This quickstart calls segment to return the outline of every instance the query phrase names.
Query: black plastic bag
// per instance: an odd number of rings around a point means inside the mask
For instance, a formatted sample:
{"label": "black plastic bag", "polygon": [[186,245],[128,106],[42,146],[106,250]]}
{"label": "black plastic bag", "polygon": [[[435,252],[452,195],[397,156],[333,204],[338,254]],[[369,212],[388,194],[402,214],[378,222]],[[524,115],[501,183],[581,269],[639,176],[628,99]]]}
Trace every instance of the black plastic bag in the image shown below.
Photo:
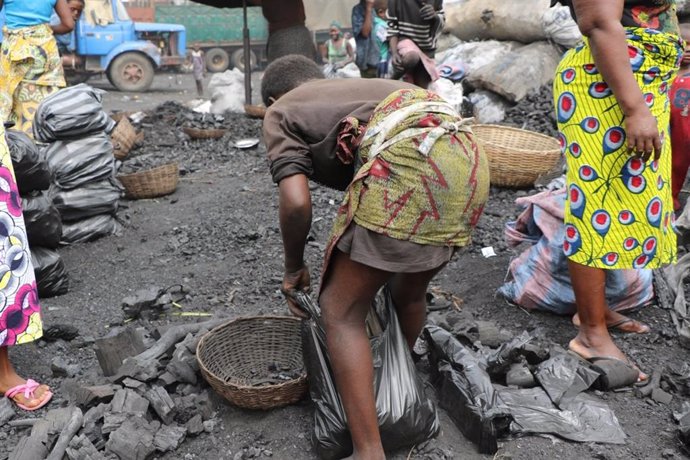
{"label": "black plastic bag", "polygon": [[105,236],[120,233],[122,226],[111,214],[102,214],[78,221],[66,223],[63,223],[63,234],[61,244],[75,244],[89,242]]}
{"label": "black plastic bag", "polygon": [[53,203],[56,207],[63,221],[67,222],[79,220],[100,214],[115,214],[118,208],[119,201],[123,193],[123,188],[117,179],[111,178],[107,180],[87,184],[75,189],[68,190],[64,190],[57,186],[51,188],[50,193]]}
{"label": "black plastic bag", "polygon": [[31,252],[32,262],[37,283],[38,292],[39,296],[44,298],[51,297],[67,293],[69,288],[69,278],[64,264],[58,252],[52,249],[37,246],[31,248]]}
{"label": "black plastic bag", "polygon": [[[426,396],[398,322],[392,299],[388,289],[384,288],[379,294],[370,314],[378,319],[382,332],[370,339],[374,364],[374,384],[379,425],[383,445],[386,451],[417,444],[437,436],[440,426],[435,406]],[[310,395],[316,407],[314,419],[315,427],[313,438],[315,449],[321,458],[332,459],[345,457],[352,452],[351,438],[347,427],[344,410],[333,379],[326,344],[324,331],[320,323],[320,309],[306,293],[296,293],[296,300],[313,318],[304,322],[303,337],[303,352],[310,383]]]}
{"label": "black plastic bag", "polygon": [[62,236],[62,222],[59,212],[45,192],[39,192],[32,195],[23,197],[22,200],[22,207],[28,240],[32,248],[35,246],[41,246],[49,248],[57,248]]}
{"label": "black plastic bag", "polygon": [[68,141],[57,141],[50,144],[44,152],[53,177],[53,183],[65,190],[72,189],[113,176],[115,165],[111,141],[105,132],[80,139]]}
{"label": "black plastic bag", "polygon": [[116,122],[103,110],[101,102],[104,91],[93,88],[85,84],[81,84],[63,89],[45,98],[38,107],[34,119],[33,127],[34,137],[37,141],[48,143],[58,140],[73,139],[79,138],[102,132],[110,132],[114,129]]}
{"label": "black plastic bag", "polygon": [[47,163],[41,152],[32,139],[27,136],[24,132],[13,130],[6,130],[6,138],[12,161],[20,196],[33,191],[46,190],[50,185],[50,171]]}

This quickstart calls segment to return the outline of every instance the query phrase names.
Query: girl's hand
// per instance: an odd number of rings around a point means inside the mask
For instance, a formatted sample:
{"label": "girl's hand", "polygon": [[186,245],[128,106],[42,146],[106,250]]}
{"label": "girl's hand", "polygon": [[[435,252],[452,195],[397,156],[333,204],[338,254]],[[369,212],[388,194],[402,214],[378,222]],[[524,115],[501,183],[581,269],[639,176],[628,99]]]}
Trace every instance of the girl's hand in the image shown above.
{"label": "girl's hand", "polygon": [[310,292],[310,275],[308,267],[304,263],[302,267],[295,271],[286,271],[284,275],[281,291],[287,299],[288,307],[293,315],[303,318],[307,318],[308,316],[297,304],[293,299],[294,293],[297,291]]}

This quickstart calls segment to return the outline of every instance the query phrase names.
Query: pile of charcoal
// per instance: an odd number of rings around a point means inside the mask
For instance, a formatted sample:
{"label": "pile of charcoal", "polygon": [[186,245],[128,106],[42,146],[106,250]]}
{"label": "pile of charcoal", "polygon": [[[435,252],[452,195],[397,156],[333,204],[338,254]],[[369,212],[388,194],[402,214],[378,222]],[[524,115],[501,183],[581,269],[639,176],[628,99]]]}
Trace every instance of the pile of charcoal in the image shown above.
{"label": "pile of charcoal", "polygon": [[557,130],[552,90],[551,86],[543,86],[539,92],[529,94],[516,105],[508,109],[503,123],[525,129],[538,132],[555,137],[557,134]]}

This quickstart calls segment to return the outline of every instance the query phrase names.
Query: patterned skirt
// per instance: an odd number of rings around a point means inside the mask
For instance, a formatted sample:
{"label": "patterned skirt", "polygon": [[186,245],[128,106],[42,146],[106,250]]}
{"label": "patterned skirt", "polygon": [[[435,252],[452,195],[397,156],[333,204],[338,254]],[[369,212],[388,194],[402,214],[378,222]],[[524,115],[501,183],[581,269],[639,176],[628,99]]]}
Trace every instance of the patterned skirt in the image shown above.
{"label": "patterned skirt", "polygon": [[649,108],[658,121],[663,147],[660,159],[646,162],[628,154],[623,114],[612,92],[597,70],[587,41],[566,53],[557,70],[554,85],[560,143],[567,161],[567,185],[568,195],[565,212],[566,231],[564,252],[570,260],[583,265],[607,269],[653,268],[676,261],[676,238],[673,228],[673,208],[670,179],[671,169],[671,149],[669,131],[669,111],[668,91],[676,73],[682,48],[678,36],[639,28],[627,28],[626,32],[631,66]]}
{"label": "patterned skirt", "polygon": [[42,337],[42,322],[36,284],[17,185],[9,151],[5,138],[5,128],[0,123],[0,347],[30,342]]}
{"label": "patterned skirt", "polygon": [[56,40],[49,26],[44,24],[15,30],[3,29],[4,39],[0,53],[0,120],[15,123],[15,129],[20,130],[33,137],[32,124],[37,107],[44,98],[66,85]]}

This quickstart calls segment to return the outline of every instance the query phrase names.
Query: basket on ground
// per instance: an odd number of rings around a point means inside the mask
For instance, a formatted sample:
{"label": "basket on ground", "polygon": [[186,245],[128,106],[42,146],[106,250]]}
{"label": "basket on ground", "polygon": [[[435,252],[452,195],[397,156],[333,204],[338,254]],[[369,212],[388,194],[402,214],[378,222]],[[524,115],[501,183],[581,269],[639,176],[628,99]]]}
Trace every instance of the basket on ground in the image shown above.
{"label": "basket on ground", "polygon": [[226,129],[204,129],[189,127],[183,127],[182,129],[184,133],[194,139],[216,139],[222,137],[226,133]]}
{"label": "basket on ground", "polygon": [[150,169],[130,174],[117,176],[124,187],[126,196],[132,199],[152,198],[169,194],[175,191],[179,177],[178,163],[174,162]]}
{"label": "basket on ground", "polygon": [[[215,391],[234,405],[245,408],[266,410],[294,403],[304,396],[308,388],[306,373],[304,369],[300,329],[302,321],[297,318],[285,316],[253,316],[238,318],[215,328],[204,335],[198,344],[196,355],[203,376]],[[270,377],[271,369],[290,369],[292,377],[283,381]]]}
{"label": "basket on ground", "polygon": [[539,133],[501,125],[478,124],[471,126],[477,140],[483,147],[488,157],[490,169],[490,180],[493,185],[512,188],[531,187],[539,176],[551,170],[558,162],[561,155],[561,149],[558,140]]}
{"label": "basket on ground", "polygon": [[116,159],[121,160],[125,159],[135,144],[137,139],[137,133],[127,117],[121,117],[111,134],[111,140],[113,147],[113,153]]}

